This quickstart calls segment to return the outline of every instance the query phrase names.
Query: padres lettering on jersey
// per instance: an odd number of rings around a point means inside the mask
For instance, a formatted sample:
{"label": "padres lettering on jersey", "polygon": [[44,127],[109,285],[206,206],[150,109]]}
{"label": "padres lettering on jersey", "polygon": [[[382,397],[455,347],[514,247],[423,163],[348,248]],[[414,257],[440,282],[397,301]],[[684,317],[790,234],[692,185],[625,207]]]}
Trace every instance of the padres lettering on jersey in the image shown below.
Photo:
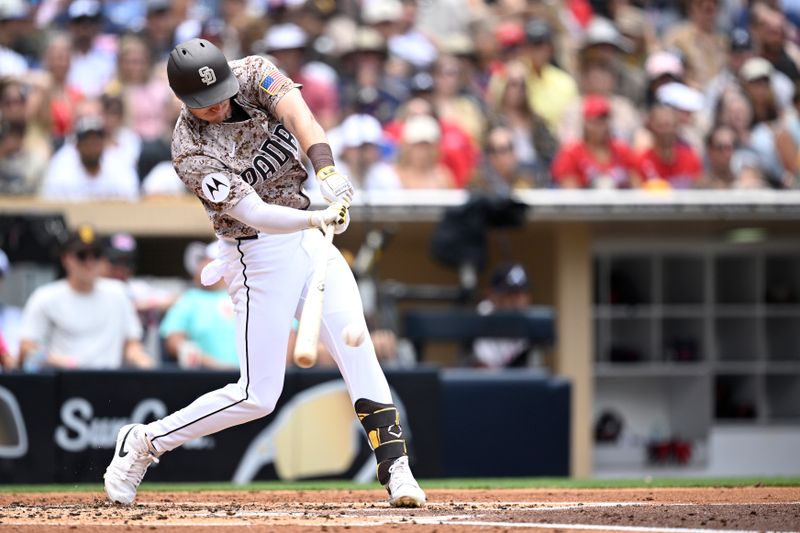
{"label": "padres lettering on jersey", "polygon": [[282,124],[278,123],[273,128],[269,138],[260,146],[260,153],[253,158],[252,165],[239,175],[251,186],[258,184],[258,180],[267,181],[288,163],[298,158],[298,148],[296,139]]}
{"label": "padres lettering on jersey", "polygon": [[258,231],[224,214],[246,195],[256,192],[265,202],[304,210],[311,204],[301,187],[308,176],[299,156],[299,143],[284,125],[277,120],[275,106],[285,94],[300,86],[282,75],[278,75],[276,66],[258,55],[228,62],[240,85],[240,93],[233,98],[247,113],[250,118],[239,122],[213,124],[198,119],[184,108],[176,126],[172,143],[173,163],[177,173],[190,190],[201,200],[217,234],[224,237],[233,238],[254,235]]}

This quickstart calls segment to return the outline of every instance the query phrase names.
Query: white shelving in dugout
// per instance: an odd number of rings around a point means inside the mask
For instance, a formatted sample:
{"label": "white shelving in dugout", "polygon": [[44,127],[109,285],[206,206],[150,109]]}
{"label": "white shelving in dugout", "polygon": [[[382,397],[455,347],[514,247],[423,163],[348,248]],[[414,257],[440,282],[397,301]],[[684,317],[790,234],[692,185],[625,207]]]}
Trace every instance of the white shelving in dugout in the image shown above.
{"label": "white shelving in dugout", "polygon": [[[719,242],[667,243],[611,241],[596,244],[594,261],[595,297],[595,416],[612,404],[623,417],[628,435],[620,446],[629,448],[633,442],[643,443],[656,433],[647,420],[662,420],[664,431],[679,435],[691,427],[691,437],[699,450],[715,425],[739,424],[756,429],[765,425],[787,424],[800,426],[800,242],[769,242],[742,246]],[[604,468],[604,457],[619,462],[613,445],[602,444],[595,456],[595,468]],[[634,456],[647,461],[641,450],[626,456],[635,463]],[[688,468],[697,465],[695,456]]]}

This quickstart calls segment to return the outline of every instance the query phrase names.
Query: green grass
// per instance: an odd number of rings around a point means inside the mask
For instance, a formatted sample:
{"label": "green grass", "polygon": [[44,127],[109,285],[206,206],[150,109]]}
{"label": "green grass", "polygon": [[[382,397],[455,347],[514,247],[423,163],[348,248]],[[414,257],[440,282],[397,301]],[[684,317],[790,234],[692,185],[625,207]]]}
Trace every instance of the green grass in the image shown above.
{"label": "green grass", "polygon": [[[498,478],[476,479],[432,479],[421,481],[425,489],[490,489],[534,488],[569,489],[673,487],[729,487],[761,485],[768,486],[800,486],[800,478],[794,477],[738,477],[736,478],[673,478],[594,480],[575,480],[567,478]],[[360,484],[344,481],[324,481],[280,482],[271,482],[259,482],[241,486],[223,482],[195,483],[174,483],[146,482],[141,486],[141,491],[228,491],[235,490],[258,491],[281,490],[323,490],[327,489],[356,490],[379,489],[378,483]],[[0,492],[7,493],[64,491],[69,492],[102,492],[102,484],[29,485],[0,485]]]}

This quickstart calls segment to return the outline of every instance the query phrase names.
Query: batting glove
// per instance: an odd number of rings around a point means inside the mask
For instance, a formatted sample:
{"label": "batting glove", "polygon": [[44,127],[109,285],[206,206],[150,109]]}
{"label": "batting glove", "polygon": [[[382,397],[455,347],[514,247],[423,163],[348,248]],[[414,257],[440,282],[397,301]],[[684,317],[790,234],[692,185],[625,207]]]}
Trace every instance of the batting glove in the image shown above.
{"label": "batting glove", "polygon": [[326,166],[318,171],[316,175],[319,180],[320,189],[323,196],[329,203],[340,202],[344,202],[349,205],[352,201],[354,190],[352,184],[348,178],[342,174],[338,172],[334,166]]}
{"label": "batting glove", "polygon": [[348,207],[343,202],[335,202],[323,210],[317,210],[309,213],[309,226],[319,228],[323,230],[331,224],[335,224],[335,233],[340,233],[344,231],[349,223]]}

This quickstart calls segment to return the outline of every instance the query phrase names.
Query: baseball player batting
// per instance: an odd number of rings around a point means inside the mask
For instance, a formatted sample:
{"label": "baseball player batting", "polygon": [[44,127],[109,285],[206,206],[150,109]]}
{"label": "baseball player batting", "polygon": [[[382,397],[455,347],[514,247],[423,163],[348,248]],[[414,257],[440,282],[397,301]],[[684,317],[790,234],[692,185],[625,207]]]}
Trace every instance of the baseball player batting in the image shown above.
{"label": "baseball player batting", "polygon": [[[360,296],[348,265],[335,247],[325,250],[322,230],[332,223],[340,234],[349,224],[348,206],[354,192],[350,181],[336,170],[326,135],[307,107],[296,84],[263,57],[253,56],[229,62],[220,50],[207,40],[193,39],[176,46],[167,62],[169,85],[184,104],[172,140],[173,165],[181,179],[201,201],[220,241],[220,256],[203,271],[204,283],[210,284],[224,278],[235,307],[241,376],[237,382],[204,395],[183,409],[151,423],[126,425],[119,430],[113,459],[104,474],[105,490],[111,501],[130,505],[148,467],[162,455],[186,442],[272,413],[283,387],[288,339],[295,312],[307,293],[316,253],[329,253],[325,299],[322,312],[320,338],[335,358],[376,458],[378,479],[387,489],[391,506],[421,507],[427,499],[409,469],[406,444],[391,394],[369,337],[359,346],[346,346],[340,333],[353,322],[366,328]],[[301,187],[307,176],[299,156],[302,149],[312,162],[322,194],[331,205],[325,210],[307,211],[310,202]]]}

